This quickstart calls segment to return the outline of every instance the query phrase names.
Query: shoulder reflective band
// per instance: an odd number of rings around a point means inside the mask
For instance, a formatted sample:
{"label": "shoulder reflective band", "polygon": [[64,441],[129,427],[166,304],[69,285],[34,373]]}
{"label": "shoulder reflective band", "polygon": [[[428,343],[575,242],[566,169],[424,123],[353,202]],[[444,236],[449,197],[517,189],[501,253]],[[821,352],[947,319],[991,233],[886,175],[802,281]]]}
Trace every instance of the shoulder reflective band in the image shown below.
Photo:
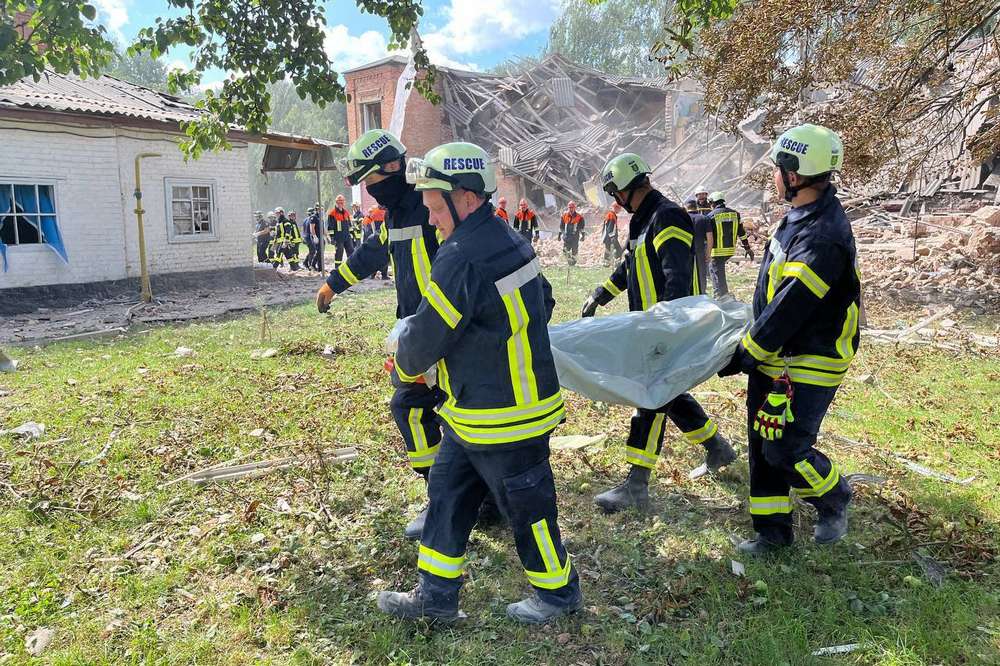
{"label": "shoulder reflective band", "polygon": [[502,297],[512,293],[517,289],[525,285],[540,274],[539,262],[537,257],[512,273],[496,281],[495,286]]}
{"label": "shoulder reflective band", "polygon": [[425,297],[429,303],[437,312],[442,319],[450,328],[455,329],[462,318],[462,314],[458,311],[433,280],[428,283]]}
{"label": "shoulder reflective band", "polygon": [[820,278],[807,264],[800,262],[787,262],[784,266],[781,273],[781,277],[790,277],[799,279],[816,297],[822,299],[828,292],[830,288],[825,281]]}
{"label": "shoulder reflective band", "polygon": [[421,238],[423,234],[423,225],[415,225],[401,228],[390,228],[388,231],[388,240],[391,242],[397,242],[411,240]]}

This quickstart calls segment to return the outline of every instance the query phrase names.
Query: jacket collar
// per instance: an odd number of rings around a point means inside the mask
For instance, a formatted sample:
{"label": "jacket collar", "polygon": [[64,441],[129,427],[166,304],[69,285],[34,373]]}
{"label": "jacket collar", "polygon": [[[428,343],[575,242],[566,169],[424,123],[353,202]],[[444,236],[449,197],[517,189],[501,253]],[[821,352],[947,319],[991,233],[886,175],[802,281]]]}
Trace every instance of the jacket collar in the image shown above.
{"label": "jacket collar", "polygon": [[654,189],[647,194],[638,208],[631,218],[630,225],[630,238],[637,238],[646,226],[651,218],[654,211],[665,198],[663,194]]}
{"label": "jacket collar", "polygon": [[835,197],[837,191],[834,185],[830,185],[824,191],[817,200],[803,206],[791,208],[786,215],[787,222],[791,223],[795,223],[817,215],[820,211],[824,210],[831,204]]}
{"label": "jacket collar", "polygon": [[457,224],[449,239],[458,239],[469,234],[474,234],[477,228],[485,222],[495,218],[494,207],[488,202],[486,202],[467,216],[464,220]]}

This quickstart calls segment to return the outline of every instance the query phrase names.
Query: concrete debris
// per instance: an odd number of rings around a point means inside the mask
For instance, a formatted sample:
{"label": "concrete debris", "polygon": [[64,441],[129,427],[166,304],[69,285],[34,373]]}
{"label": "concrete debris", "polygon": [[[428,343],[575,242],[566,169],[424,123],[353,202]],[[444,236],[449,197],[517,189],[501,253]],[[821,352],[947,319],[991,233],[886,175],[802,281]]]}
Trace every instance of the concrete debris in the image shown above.
{"label": "concrete debris", "polygon": [[820,648],[812,652],[812,656],[823,656],[841,654],[846,654],[855,651],[861,647],[861,643],[852,643],[850,644],[845,644]]}
{"label": "concrete debris", "polygon": [[32,656],[37,657],[42,654],[52,641],[56,632],[52,629],[44,627],[40,627],[28,635],[25,640],[25,649],[28,654]]}
{"label": "concrete debris", "polygon": [[20,361],[12,359],[2,351],[0,351],[0,372],[8,372],[8,373],[16,371]]}
{"label": "concrete debris", "polygon": [[11,429],[0,429],[0,435],[12,435],[21,437],[25,439],[39,438],[43,435],[46,429],[45,425],[41,423],[37,423],[33,421],[27,421],[16,427]]}

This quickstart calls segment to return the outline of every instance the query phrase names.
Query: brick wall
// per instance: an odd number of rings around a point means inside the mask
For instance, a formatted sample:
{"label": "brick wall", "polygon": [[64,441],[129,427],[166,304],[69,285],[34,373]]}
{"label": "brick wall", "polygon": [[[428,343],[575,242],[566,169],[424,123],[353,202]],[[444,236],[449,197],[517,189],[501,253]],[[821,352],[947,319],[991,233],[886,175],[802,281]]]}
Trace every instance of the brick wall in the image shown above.
{"label": "brick wall", "polygon": [[[0,289],[116,280],[139,275],[137,236],[135,214],[133,157],[139,152],[158,152],[164,156],[143,161],[142,187],[144,196],[146,244],[150,270],[154,273],[170,273],[251,265],[250,239],[251,219],[245,145],[235,143],[233,151],[205,155],[199,160],[185,163],[167,133],[105,128],[71,128],[35,123],[0,122],[0,181],[54,183],[59,228],[69,257],[67,265],[45,245],[8,246],[9,271],[0,274]],[[214,183],[217,240],[170,244],[166,237],[165,178],[198,178]]]}

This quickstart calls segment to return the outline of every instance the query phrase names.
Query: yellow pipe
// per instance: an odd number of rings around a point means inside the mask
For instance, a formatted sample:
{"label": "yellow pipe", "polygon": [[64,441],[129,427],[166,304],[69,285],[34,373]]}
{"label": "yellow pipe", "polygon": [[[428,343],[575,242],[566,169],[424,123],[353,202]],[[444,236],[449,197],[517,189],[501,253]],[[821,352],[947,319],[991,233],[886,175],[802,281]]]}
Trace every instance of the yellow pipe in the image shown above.
{"label": "yellow pipe", "polygon": [[140,174],[140,160],[149,157],[160,157],[162,154],[150,153],[140,153],[135,158],[135,187],[134,196],[136,200],[136,207],[134,211],[137,219],[139,255],[141,275],[141,297],[143,301],[149,303],[152,299],[151,287],[146,256],[143,219],[142,196]]}

